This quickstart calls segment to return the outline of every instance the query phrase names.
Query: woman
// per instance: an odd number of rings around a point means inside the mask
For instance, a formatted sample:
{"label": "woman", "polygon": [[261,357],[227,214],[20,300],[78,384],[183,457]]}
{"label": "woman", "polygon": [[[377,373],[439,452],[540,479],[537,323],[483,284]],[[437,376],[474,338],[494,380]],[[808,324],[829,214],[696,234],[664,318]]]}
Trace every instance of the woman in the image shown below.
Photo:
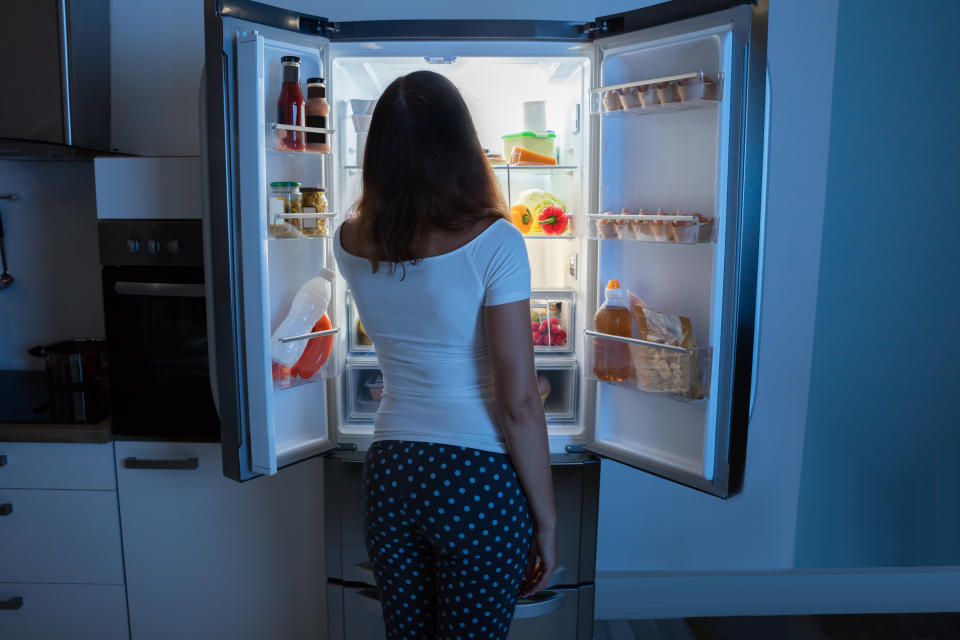
{"label": "woman", "polygon": [[537,386],[529,321],[530,270],[522,234],[504,218],[505,206],[463,100],[453,83],[436,73],[421,71],[398,78],[383,92],[373,114],[364,153],[362,189],[356,216],[339,227],[334,241],[336,260],[350,287],[366,332],[372,338],[384,379],[384,391],[364,469],[365,540],[377,583],[389,638],[505,638],[518,595],[531,595],[546,586],[556,566],[555,516],[544,413]]}

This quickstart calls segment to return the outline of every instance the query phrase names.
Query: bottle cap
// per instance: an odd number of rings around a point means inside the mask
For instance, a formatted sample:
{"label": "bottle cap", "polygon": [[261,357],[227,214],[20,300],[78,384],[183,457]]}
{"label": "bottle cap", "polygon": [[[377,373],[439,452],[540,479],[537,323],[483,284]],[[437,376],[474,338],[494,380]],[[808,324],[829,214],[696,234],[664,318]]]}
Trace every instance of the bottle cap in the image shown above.
{"label": "bottle cap", "polygon": [[300,58],[296,56],[283,56],[281,59],[281,63],[291,63],[300,64]]}
{"label": "bottle cap", "polygon": [[307,79],[307,84],[323,84],[325,80],[321,77],[311,77]]}
{"label": "bottle cap", "polygon": [[608,284],[606,288],[609,289],[620,289],[620,285],[619,280],[609,280]]}

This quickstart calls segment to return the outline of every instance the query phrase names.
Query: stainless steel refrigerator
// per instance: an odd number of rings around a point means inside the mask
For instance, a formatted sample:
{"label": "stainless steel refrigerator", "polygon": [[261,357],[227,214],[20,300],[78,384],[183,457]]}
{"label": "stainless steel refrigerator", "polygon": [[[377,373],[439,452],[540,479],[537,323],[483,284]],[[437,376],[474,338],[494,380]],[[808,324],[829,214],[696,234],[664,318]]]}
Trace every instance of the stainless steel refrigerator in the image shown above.
{"label": "stainless steel refrigerator", "polygon": [[[378,637],[376,592],[362,547],[359,476],[382,386],[375,356],[342,278],[337,276],[328,315],[332,325],[289,336],[273,336],[299,288],[323,268],[333,269],[332,232],[359,196],[365,121],[369,106],[395,77],[423,68],[445,74],[461,89],[508,205],[528,203],[542,191],[561,203],[569,222],[562,232],[533,225],[526,243],[532,270],[531,329],[548,335],[534,340],[538,373],[548,391],[544,398],[560,515],[561,570],[549,592],[519,606],[511,638],[550,632],[561,638],[591,638],[600,456],[723,498],[736,492],[742,475],[751,384],[763,152],[766,3],[679,0],[583,23],[509,20],[431,20],[340,22],[241,0],[206,1],[206,61],[203,111],[207,193],[205,230],[211,369],[222,426],[224,475],[241,482],[312,457],[325,454],[330,637]],[[282,56],[298,56],[302,78],[323,76],[331,111],[324,126],[305,131],[276,120]],[[616,279],[634,295],[636,323],[631,337],[608,335],[593,325],[606,282]],[[545,130],[532,136],[550,145],[553,164],[509,164],[510,145],[522,139],[524,102],[545,102]],[[320,369],[305,377],[280,372],[271,359],[272,339],[309,342],[325,354]],[[325,188],[329,210],[278,209],[267,203],[274,180]],[[330,153],[290,150],[290,131],[324,136]],[[610,352],[630,360],[621,376],[606,368]]]}

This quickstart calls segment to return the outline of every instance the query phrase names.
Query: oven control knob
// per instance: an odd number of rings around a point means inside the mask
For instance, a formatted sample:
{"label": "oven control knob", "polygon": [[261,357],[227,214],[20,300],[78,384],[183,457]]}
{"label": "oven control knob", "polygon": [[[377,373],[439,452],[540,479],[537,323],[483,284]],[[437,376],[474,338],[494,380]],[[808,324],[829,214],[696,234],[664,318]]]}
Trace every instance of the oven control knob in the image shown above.
{"label": "oven control knob", "polygon": [[172,239],[167,241],[166,245],[166,249],[168,253],[175,254],[181,254],[182,250],[181,246],[178,240]]}
{"label": "oven control knob", "polygon": [[131,238],[126,241],[125,246],[128,253],[134,254],[139,253],[141,248],[140,243],[138,240]]}
{"label": "oven control knob", "polygon": [[152,239],[147,241],[147,251],[152,254],[160,253],[160,243],[157,239]]}

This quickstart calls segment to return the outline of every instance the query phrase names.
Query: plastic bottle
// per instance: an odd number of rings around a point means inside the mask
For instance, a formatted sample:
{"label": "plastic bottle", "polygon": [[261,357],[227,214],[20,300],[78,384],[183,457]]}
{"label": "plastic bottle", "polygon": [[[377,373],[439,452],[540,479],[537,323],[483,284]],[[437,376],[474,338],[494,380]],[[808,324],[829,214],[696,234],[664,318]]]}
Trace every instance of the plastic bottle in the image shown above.
{"label": "plastic bottle", "polygon": [[[610,280],[605,290],[605,302],[595,315],[595,330],[606,334],[627,337],[632,336],[632,315],[626,306],[623,293],[618,280]],[[594,342],[594,374],[601,380],[617,382],[630,378],[632,370],[629,345],[619,341],[596,338]]]}
{"label": "plastic bottle", "polygon": [[309,333],[326,311],[332,294],[333,272],[323,269],[319,275],[307,281],[298,291],[287,315],[271,336],[271,359],[285,367],[292,367],[302,355],[308,343],[307,339],[284,343],[279,340],[283,337],[290,337]]}

